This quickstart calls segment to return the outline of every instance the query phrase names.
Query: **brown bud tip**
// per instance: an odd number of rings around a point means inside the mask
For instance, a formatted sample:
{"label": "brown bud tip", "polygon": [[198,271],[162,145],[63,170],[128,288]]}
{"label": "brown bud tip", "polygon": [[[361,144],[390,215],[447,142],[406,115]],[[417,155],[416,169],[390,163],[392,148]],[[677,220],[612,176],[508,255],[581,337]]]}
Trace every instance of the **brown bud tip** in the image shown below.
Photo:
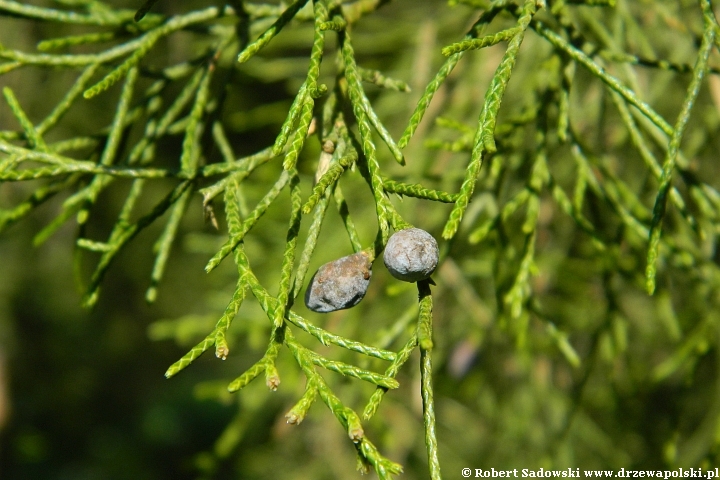
{"label": "brown bud tip", "polygon": [[357,443],[361,441],[364,437],[364,431],[361,427],[357,427],[355,428],[351,428],[348,432],[350,439],[355,443]]}
{"label": "brown bud tip", "polygon": [[279,376],[275,375],[270,375],[266,380],[266,384],[269,389],[273,391],[277,391],[278,387],[281,382]]}
{"label": "brown bud tip", "polygon": [[303,418],[299,416],[295,413],[294,412],[290,412],[284,417],[287,419],[287,423],[293,425],[298,425],[302,422]]}

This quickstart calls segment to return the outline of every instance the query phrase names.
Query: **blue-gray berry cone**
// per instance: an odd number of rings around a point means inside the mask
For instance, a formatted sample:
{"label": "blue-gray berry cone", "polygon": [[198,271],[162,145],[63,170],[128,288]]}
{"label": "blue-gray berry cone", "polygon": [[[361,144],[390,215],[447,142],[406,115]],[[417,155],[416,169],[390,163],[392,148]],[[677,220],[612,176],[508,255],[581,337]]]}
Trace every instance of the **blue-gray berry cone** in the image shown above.
{"label": "blue-gray berry cone", "polygon": [[384,263],[392,275],[397,279],[409,282],[415,282],[429,278],[436,268],[439,260],[439,250],[437,242],[434,237],[424,230],[416,228],[409,228],[397,232],[391,236],[386,246],[383,256]]}
{"label": "blue-gray berry cone", "polygon": [[359,252],[322,265],[311,279],[305,294],[305,304],[311,310],[316,312],[325,313],[352,307],[361,301],[367,291],[372,273],[369,258],[366,253]]}

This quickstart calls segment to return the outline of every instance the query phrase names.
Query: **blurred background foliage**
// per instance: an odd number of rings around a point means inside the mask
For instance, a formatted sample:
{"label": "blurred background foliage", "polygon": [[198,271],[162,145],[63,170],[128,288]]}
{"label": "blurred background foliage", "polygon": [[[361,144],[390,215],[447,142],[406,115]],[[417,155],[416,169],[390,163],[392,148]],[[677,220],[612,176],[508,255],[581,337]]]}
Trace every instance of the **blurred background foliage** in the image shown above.
{"label": "blurred background foliage", "polygon": [[[457,237],[441,242],[442,262],[434,277],[434,382],[440,459],[446,478],[459,478],[460,468],[659,468],[718,465],[720,438],[720,275],[717,266],[718,202],[704,207],[692,187],[705,183],[711,199],[718,187],[720,80],[712,71],[703,82],[682,146],[683,172],[674,182],[700,227],[694,230],[671,204],[663,228],[674,247],[661,246],[656,292],[650,297],[645,290],[647,237],[637,233],[633,221],[649,229],[658,186],[611,93],[600,81],[529,29],[505,94],[496,132],[498,152],[487,159]],[[277,358],[282,383],[275,393],[258,380],[232,395],[226,385],[261,357],[266,346],[269,326],[266,315],[249,294],[229,332],[231,355],[222,363],[209,352],[169,382],[162,373],[212,329],[235,291],[237,271],[229,260],[208,276],[202,268],[227,238],[221,214],[219,231],[204,221],[201,195],[193,194],[155,304],[143,302],[154,259],[152,247],[163,226],[153,223],[126,247],[105,278],[97,306],[83,311],[76,276],[86,281],[96,257],[84,252],[80,269],[73,265],[72,250],[79,227],[71,220],[38,249],[31,244],[35,234],[53,220],[68,193],[63,191],[0,234],[0,477],[10,479],[161,479],[165,478],[330,479],[355,477],[355,451],[334,416],[317,401],[300,427],[287,425],[284,415],[303,393],[305,379],[286,349]],[[619,1],[613,7],[551,4],[537,16],[560,30],[574,33],[571,44],[600,61],[672,125],[683,104],[703,31],[702,12],[696,1]],[[353,25],[353,43],[359,64],[409,83],[408,94],[365,85],[372,105],[393,136],[399,139],[424,89],[444,62],[440,48],[460,40],[487,5],[485,1],[429,1],[388,2]],[[408,165],[400,167],[382,147],[378,149],[384,176],[456,193],[464,176],[483,97],[503,53],[502,46],[467,53],[437,93],[404,154]],[[239,66],[232,57],[217,64],[228,80],[221,120],[236,155],[245,156],[271,145],[306,74],[313,35],[312,22],[295,21],[285,28],[260,55]],[[300,301],[294,308],[308,320],[336,334],[397,350],[417,317],[417,291],[412,284],[401,284],[376,263],[369,292],[357,307],[324,315],[309,312]],[[402,387],[387,393],[377,415],[363,427],[384,456],[405,466],[402,478],[428,478],[417,351],[397,376]],[[279,281],[290,203],[285,191],[245,240],[245,250],[260,281],[273,295]],[[40,121],[74,82],[76,71],[30,66],[4,73],[0,85],[11,87],[31,120]],[[121,88],[117,85],[95,99],[78,101],[45,141],[84,135],[110,123]],[[32,53],[40,40],[91,31],[84,27],[0,16],[0,45]],[[358,171],[347,172],[340,181],[364,246],[371,243],[377,227],[373,198]],[[158,42],[141,64],[157,69],[198,56],[208,48],[202,32],[182,31]],[[104,239],[111,230],[131,183],[120,179],[101,194],[82,236]],[[440,237],[452,205],[394,196],[391,200],[405,220]],[[353,251],[340,217],[331,205],[309,270]],[[345,404],[361,411],[374,387],[324,371],[325,378]],[[243,191],[247,205],[255,205],[277,178],[281,168],[276,159],[255,171]],[[322,354],[380,372],[386,364],[320,345],[310,336],[295,331],[299,340]],[[593,236],[561,206],[556,186],[575,202],[583,170],[604,187],[579,189],[579,209],[593,227]],[[0,208],[9,209],[26,199],[43,180],[0,184]],[[297,165],[305,191],[309,191],[320,152],[320,141],[309,137]],[[527,185],[537,198],[537,224],[525,229],[529,206],[497,216]],[[651,156],[664,159],[667,139],[636,115]],[[181,134],[163,139],[156,154],[159,165],[174,165],[181,154]],[[207,7],[208,1],[159,1],[152,12],[169,16]],[[320,79],[333,85],[336,36],[328,35]],[[171,189],[170,180],[152,180],[142,201],[151,206]],[[0,101],[0,131],[20,131],[7,103]],[[539,155],[546,159],[552,181],[534,185]],[[491,31],[513,26],[517,20],[505,13],[493,21]],[[561,134],[562,93],[567,93],[568,134]],[[65,9],[84,3],[65,0],[33,4]],[[138,1],[113,0],[112,8],[138,9]],[[520,292],[512,290],[519,270],[527,274]],[[209,151],[205,163],[223,161],[219,151]],[[717,49],[710,54],[710,68],[720,68]],[[169,88],[163,95],[168,105],[180,89]],[[523,262],[532,236],[532,263]],[[72,52],[96,51],[83,45]]]}

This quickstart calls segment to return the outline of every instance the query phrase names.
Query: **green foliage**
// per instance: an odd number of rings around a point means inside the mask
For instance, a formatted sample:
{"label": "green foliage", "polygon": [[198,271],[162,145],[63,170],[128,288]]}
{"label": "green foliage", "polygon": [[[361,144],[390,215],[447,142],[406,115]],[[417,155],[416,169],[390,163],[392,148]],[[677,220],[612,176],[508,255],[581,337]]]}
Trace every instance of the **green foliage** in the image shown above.
{"label": "green foliage", "polygon": [[[233,344],[261,337],[264,350],[249,366],[236,363],[227,391],[238,392],[264,373],[267,389],[282,391],[287,374],[288,424],[301,424],[317,399],[329,409],[355,448],[358,468],[384,479],[400,474],[404,467],[380,452],[401,433],[365,434],[385,397],[405,390],[419,376],[426,469],[433,480],[440,478],[440,458],[448,457],[450,477],[461,467],[708,467],[718,460],[720,407],[707,383],[718,382],[720,275],[715,249],[720,227],[720,196],[714,164],[719,129],[718,25],[708,0],[695,2],[471,1],[387,6],[390,25],[382,24],[384,0],[299,0],[287,5],[235,2],[172,14],[152,13],[164,4],[149,0],[136,11],[92,1],[64,1],[54,8],[0,0],[0,14],[18,22],[54,23],[71,34],[38,42],[38,54],[8,45],[0,47],[0,75],[20,79],[30,67],[80,72],[43,118],[18,89],[5,85],[3,94],[14,123],[3,121],[0,139],[0,188],[32,181],[27,198],[0,209],[1,232],[55,196],[67,195],[34,242],[41,245],[74,216],[78,225],[76,271],[84,273],[86,258],[98,257],[84,287],[83,305],[95,307],[108,269],[137,234],[160,222],[146,300],[156,302],[187,212],[198,202],[218,232],[203,234],[214,247],[205,272],[231,274],[233,289],[210,332],[195,336],[196,345],[166,370],[172,378],[214,346],[217,358],[232,359]],[[391,233],[416,224],[442,238],[441,263],[433,279],[417,283],[417,295],[375,269],[371,291],[358,307],[321,318],[296,304],[312,267],[353,250],[379,258]],[[696,403],[660,426],[642,401],[665,390],[688,388]],[[254,87],[284,80],[294,99],[278,115],[250,107]],[[113,105],[108,125],[69,129],[63,119],[85,101]],[[210,476],[240,443],[245,427],[238,419],[218,438],[211,461],[197,463]],[[92,219],[122,194],[121,206],[107,236],[97,239]],[[248,147],[247,130],[271,123],[273,137]],[[166,329],[155,323],[156,337],[181,341],[183,317]],[[163,52],[184,34],[192,45],[165,59]],[[268,321],[252,324],[250,292]],[[420,368],[413,374],[401,370],[418,349]],[[283,351],[306,378],[299,389]],[[412,412],[412,394],[391,401]],[[304,52],[302,68],[293,67],[298,48]],[[388,429],[375,418],[370,432]],[[465,37],[455,33],[473,21]],[[443,424],[465,429],[458,436]],[[403,463],[418,462],[407,452]],[[396,142],[391,132],[405,130]]]}

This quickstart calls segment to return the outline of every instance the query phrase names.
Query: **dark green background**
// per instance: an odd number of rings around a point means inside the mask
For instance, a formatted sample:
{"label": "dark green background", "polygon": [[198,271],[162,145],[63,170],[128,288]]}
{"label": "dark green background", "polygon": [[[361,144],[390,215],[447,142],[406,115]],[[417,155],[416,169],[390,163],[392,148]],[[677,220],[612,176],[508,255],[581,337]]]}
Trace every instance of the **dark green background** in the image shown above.
{"label": "dark green background", "polygon": [[[0,235],[0,358],[3,362],[2,389],[9,401],[0,430],[0,479],[193,479],[205,472],[218,478],[269,479],[314,479],[356,478],[354,449],[332,414],[318,401],[300,427],[287,426],[283,417],[303,392],[304,380],[287,351],[280,353],[281,390],[269,393],[260,379],[233,396],[225,393],[226,384],[263,355],[270,325],[254,299],[247,300],[234,324],[230,358],[223,363],[208,352],[173,380],[163,378],[164,370],[211,330],[231,297],[237,277],[229,261],[207,276],[202,267],[225,239],[224,226],[219,233],[203,222],[200,195],[194,195],[155,305],[143,302],[153,261],[152,246],[162,226],[153,224],[126,248],[105,279],[98,305],[90,312],[82,310],[71,263],[76,224],[71,220],[40,248],[32,247],[32,237],[54,217],[67,194],[61,194]],[[479,187],[459,236],[452,243],[440,242],[447,259],[435,275],[435,386],[440,456],[445,479],[460,478],[460,468],[653,468],[717,465],[720,410],[718,282],[710,273],[704,282],[691,267],[664,263],[654,298],[643,292],[643,250],[616,233],[618,252],[598,254],[584,235],[553,206],[550,194],[538,239],[534,293],[548,317],[529,316],[525,342],[498,312],[510,273],[517,268],[523,216],[508,220],[507,238],[471,245],[466,238],[489,194],[503,204],[526,180],[538,125],[530,124],[509,163],[503,190],[494,193]],[[372,103],[397,139],[420,94],[442,62],[439,48],[459,39],[477,16],[468,6],[448,7],[444,2],[394,2],[360,21],[353,34],[360,65],[380,69],[410,83],[414,92],[403,94],[366,87]],[[313,32],[307,22],[284,30],[260,57],[245,64],[233,77],[223,117],[237,156],[252,153],[271,144],[305,73]],[[425,150],[424,139],[453,137],[431,123],[440,114],[474,127],[485,90],[504,47],[468,54],[436,98],[406,154],[409,166],[400,169],[381,146],[381,165],[386,175],[456,192],[470,154]],[[695,2],[620,2],[616,10],[580,7],[574,19],[588,37],[600,43],[589,16],[628,41],[625,50],[692,64],[700,22]],[[600,84],[578,66],[571,97],[571,123],[590,151],[608,160],[647,206],[656,190]],[[404,478],[427,478],[417,351],[398,377],[402,388],[390,393],[365,431],[383,454],[405,466]],[[374,344],[415,302],[415,288],[393,280],[378,261],[367,298],[354,309],[324,316],[296,307],[309,320],[333,332]],[[286,192],[245,242],[251,264],[270,293],[276,294],[289,203]],[[12,87],[32,121],[39,122],[70,85],[76,72],[25,67],[0,77],[0,85]],[[529,32],[500,113],[503,121],[520,111],[534,91],[559,80],[544,72],[553,59],[547,44]],[[686,144],[700,177],[717,187],[718,111],[707,83],[701,92]],[[668,119],[675,119],[690,75],[629,66],[638,70],[641,96]],[[92,100],[79,102],[48,141],[95,129],[111,121],[118,86]],[[31,52],[38,40],[87,30],[0,17],[0,44]],[[364,244],[371,243],[376,227],[373,201],[357,171],[341,181]],[[110,231],[130,182],[118,181],[95,205],[87,236],[101,241]],[[404,218],[439,237],[450,206],[393,197]],[[183,32],[159,43],[143,63],[164,67],[198,52],[199,37]],[[311,269],[351,251],[337,213],[330,211]],[[359,412],[373,389],[368,385],[323,372],[342,400]],[[571,193],[575,169],[568,147],[555,144],[548,159],[551,171]],[[260,199],[281,171],[276,161],[255,173],[245,190],[250,207]],[[619,230],[617,215],[593,197],[589,217],[608,238]],[[574,369],[548,334],[548,321],[567,334],[582,363]],[[9,208],[25,198],[37,183],[0,184],[0,207]],[[326,355],[380,371],[386,366],[325,347],[300,334],[302,343]],[[308,193],[320,148],[316,137],[307,142],[299,167]],[[206,2],[161,2],[153,10],[169,14],[203,7]],[[159,160],[173,166],[180,155],[180,135],[165,143]],[[659,380],[653,376],[659,364],[681,351],[675,373]],[[18,129],[6,105],[0,101],[0,129]],[[232,438],[220,436],[229,423],[241,438],[232,449],[223,450]],[[97,257],[85,253],[81,275],[86,280]],[[323,63],[323,80],[333,84],[332,54]],[[147,203],[169,190],[169,182],[157,182]],[[714,262],[716,229],[702,246]],[[682,232],[673,216],[665,229]],[[644,36],[632,37],[632,18]],[[207,152],[207,161],[219,161],[218,152]],[[112,6],[137,7],[129,0]]]}

